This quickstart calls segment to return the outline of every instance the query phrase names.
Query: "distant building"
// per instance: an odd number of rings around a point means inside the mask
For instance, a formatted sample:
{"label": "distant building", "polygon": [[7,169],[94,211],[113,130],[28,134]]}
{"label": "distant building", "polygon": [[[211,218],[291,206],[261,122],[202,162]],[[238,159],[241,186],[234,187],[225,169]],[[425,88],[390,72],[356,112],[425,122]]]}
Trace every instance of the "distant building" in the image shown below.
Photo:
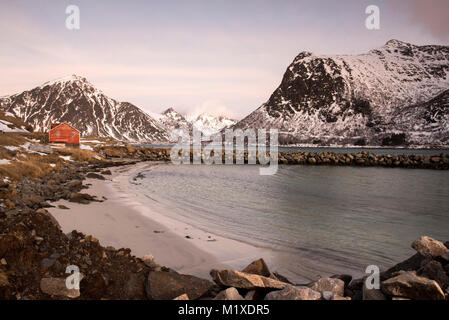
{"label": "distant building", "polygon": [[67,123],[65,122],[60,124],[52,124],[49,133],[49,142],[63,143],[67,144],[78,145],[80,144],[80,131],[79,131]]}

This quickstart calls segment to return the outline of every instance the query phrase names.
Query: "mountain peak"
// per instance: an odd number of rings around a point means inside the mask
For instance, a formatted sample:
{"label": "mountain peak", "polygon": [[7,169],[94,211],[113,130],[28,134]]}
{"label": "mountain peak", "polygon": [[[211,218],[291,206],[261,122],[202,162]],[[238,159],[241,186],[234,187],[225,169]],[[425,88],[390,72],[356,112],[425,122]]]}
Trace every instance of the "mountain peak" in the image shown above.
{"label": "mountain peak", "polygon": [[172,113],[178,113],[173,107],[169,107],[169,108],[165,110],[162,114],[165,115]]}
{"label": "mountain peak", "polygon": [[406,42],[395,39],[390,39],[392,40],[387,41],[385,45],[385,46],[390,47],[398,47],[411,46],[411,44]]}
{"label": "mountain peak", "polygon": [[89,83],[87,79],[84,77],[73,74],[72,75],[59,78],[49,81],[44,83],[41,87],[43,87],[60,83],[71,83],[75,82],[84,83]]}

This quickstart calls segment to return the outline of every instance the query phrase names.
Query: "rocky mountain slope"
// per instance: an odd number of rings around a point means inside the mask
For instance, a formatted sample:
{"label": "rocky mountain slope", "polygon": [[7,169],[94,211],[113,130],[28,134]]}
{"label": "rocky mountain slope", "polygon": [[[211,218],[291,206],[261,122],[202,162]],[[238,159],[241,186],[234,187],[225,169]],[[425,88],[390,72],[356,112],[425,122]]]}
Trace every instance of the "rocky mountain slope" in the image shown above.
{"label": "rocky mountain slope", "polygon": [[176,111],[172,108],[169,108],[161,114],[149,114],[152,116],[163,126],[169,136],[170,136],[173,130],[180,129],[186,132],[192,132],[192,124],[181,114]]}
{"label": "rocky mountain slope", "polygon": [[47,128],[53,123],[68,122],[82,132],[83,137],[91,135],[102,137],[111,137],[119,140],[132,141],[166,141],[168,137],[164,128],[154,119],[137,107],[130,103],[117,101],[108,97],[104,93],[97,89],[83,77],[73,76],[46,83],[41,86],[22,93],[6,97],[0,98],[0,109],[31,124],[35,130],[40,130],[43,126]]}
{"label": "rocky mountain slope", "polygon": [[280,143],[339,145],[351,144],[368,145],[449,145],[449,134],[447,100],[447,89],[449,89],[449,46],[417,46],[392,39],[382,47],[361,55],[315,55],[309,52],[302,52],[294,60],[285,73],[281,83],[266,103],[237,124],[235,128],[276,128],[280,130]]}

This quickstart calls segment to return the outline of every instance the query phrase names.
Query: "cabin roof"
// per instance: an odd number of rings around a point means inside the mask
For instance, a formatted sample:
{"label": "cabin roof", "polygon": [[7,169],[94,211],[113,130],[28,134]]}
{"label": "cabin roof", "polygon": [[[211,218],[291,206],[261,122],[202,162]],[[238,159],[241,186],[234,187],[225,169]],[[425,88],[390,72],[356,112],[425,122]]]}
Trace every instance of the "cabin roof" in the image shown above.
{"label": "cabin roof", "polygon": [[75,128],[71,125],[66,122],[63,122],[50,129],[50,131],[51,131],[59,127],[64,124],[68,125],[70,127],[79,133],[81,132]]}

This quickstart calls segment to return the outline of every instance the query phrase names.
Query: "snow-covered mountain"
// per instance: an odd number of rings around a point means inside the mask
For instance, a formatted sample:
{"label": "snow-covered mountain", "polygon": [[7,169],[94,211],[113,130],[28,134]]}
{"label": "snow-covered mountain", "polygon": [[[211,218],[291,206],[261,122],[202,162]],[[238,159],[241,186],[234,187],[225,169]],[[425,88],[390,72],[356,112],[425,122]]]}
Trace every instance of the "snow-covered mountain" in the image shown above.
{"label": "snow-covered mountain", "polygon": [[185,132],[192,132],[192,126],[190,122],[181,114],[176,111],[170,107],[161,114],[149,114],[159,121],[159,122],[164,128],[169,135],[169,137],[172,131],[177,129],[181,129]]}
{"label": "snow-covered mountain", "polygon": [[315,144],[332,145],[357,144],[378,145],[385,144],[416,145],[449,145],[449,134],[447,100],[447,93],[442,93],[449,88],[449,47],[432,45],[426,46],[417,46],[396,40],[391,40],[382,47],[361,55],[315,55],[309,52],[303,52],[298,55],[286,71],[280,85],[265,104],[235,125],[236,128],[276,128],[280,130],[280,144]]}
{"label": "snow-covered mountain", "polygon": [[237,122],[223,116],[214,116],[203,113],[197,116],[187,115],[186,117],[172,108],[169,108],[161,114],[149,113],[149,115],[158,120],[168,133],[169,133],[176,129],[181,129],[187,132],[192,132],[193,128],[202,132],[206,136],[210,136],[221,131],[222,129],[227,128],[235,124]]}
{"label": "snow-covered mountain", "polygon": [[211,136],[216,133],[217,133],[226,128],[228,128],[236,124],[236,121],[223,116],[214,116],[208,115],[203,113],[196,117],[191,118],[191,122],[194,128],[200,131],[207,136]]}
{"label": "snow-covered mountain", "polygon": [[53,123],[67,122],[80,130],[83,136],[111,137],[118,140],[134,142],[168,142],[173,129],[182,129],[188,132],[192,131],[193,125],[206,135],[218,132],[223,128],[236,123],[224,117],[214,117],[203,114],[192,119],[188,119],[170,107],[161,114],[145,112],[131,103],[118,101],[108,97],[101,91],[96,88],[83,77],[72,75],[73,76],[58,79],[44,84],[31,90],[14,95],[0,98],[0,110],[17,117],[31,125],[35,131],[50,127]]}
{"label": "snow-covered mountain", "polygon": [[75,75],[46,83],[41,86],[22,93],[6,97],[0,98],[0,109],[11,114],[32,125],[35,130],[40,130],[43,126],[47,128],[53,123],[67,122],[80,130],[83,136],[93,135],[102,137],[109,136],[119,140],[140,142],[167,141],[168,137],[166,130],[161,124],[137,107],[130,103],[117,101],[108,97],[104,93],[97,89],[83,77]]}

